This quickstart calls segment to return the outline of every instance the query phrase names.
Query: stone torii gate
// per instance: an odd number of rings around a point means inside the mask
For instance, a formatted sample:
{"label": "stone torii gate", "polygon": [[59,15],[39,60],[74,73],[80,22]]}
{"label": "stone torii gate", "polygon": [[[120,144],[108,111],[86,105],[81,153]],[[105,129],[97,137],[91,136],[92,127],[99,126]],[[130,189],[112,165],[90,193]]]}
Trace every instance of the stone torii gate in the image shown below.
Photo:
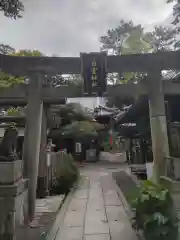
{"label": "stone torii gate", "polygon": [[[26,132],[24,146],[24,176],[29,179],[29,209],[30,217],[33,217],[35,210],[36,187],[38,171],[40,143],[44,140],[41,137],[41,128],[43,131],[44,113],[44,104],[49,103],[51,104],[56,103],[63,98],[74,97],[73,90],[67,86],[62,86],[58,88],[51,88],[43,87],[43,77],[45,73],[77,74],[81,74],[83,67],[83,58],[73,57],[21,57],[0,55],[0,70],[6,73],[18,76],[28,76],[30,79],[30,84],[23,86],[18,86],[0,91],[0,105],[23,104],[28,104],[26,120]],[[152,141],[155,176],[157,177],[164,174],[164,157],[169,156],[169,151],[164,101],[164,94],[180,94],[180,84],[169,81],[162,81],[161,71],[171,69],[179,69],[180,50],[176,52],[157,53],[137,55],[117,56],[106,56],[99,62],[104,64],[106,72],[110,73],[117,72],[142,72],[147,73],[147,79],[137,84],[122,84],[115,86],[109,86],[106,90],[105,96],[113,96],[117,95],[126,96],[138,96],[144,94],[148,94],[149,98],[149,105]]]}

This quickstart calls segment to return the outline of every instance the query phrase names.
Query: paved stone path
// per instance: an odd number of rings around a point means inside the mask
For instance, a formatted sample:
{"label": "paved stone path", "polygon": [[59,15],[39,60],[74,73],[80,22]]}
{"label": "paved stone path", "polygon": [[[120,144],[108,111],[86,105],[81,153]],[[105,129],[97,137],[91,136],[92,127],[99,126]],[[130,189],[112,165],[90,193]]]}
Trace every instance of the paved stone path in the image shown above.
{"label": "paved stone path", "polygon": [[124,153],[113,153],[105,152],[101,152],[100,157],[100,162],[103,161],[108,161],[110,163],[122,163],[126,161],[126,153],[122,152]]}
{"label": "paved stone path", "polygon": [[136,240],[136,237],[133,231],[126,214],[121,201],[116,191],[115,187],[115,183],[112,178],[109,170],[101,168],[99,169],[86,170],[86,168],[82,170],[83,180],[81,186],[77,189],[65,215],[63,224],[60,228],[57,235],[56,240]]}

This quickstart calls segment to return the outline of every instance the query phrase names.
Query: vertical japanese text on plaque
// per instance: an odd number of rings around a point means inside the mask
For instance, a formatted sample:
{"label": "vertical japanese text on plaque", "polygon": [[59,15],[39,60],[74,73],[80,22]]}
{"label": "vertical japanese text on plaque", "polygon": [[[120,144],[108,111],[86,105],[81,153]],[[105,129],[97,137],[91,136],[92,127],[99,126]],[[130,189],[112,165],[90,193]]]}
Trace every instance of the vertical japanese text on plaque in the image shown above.
{"label": "vertical japanese text on plaque", "polygon": [[97,82],[98,78],[97,73],[98,69],[97,64],[95,60],[95,58],[92,62],[92,77],[91,75],[92,84],[93,88],[95,86],[97,86]]}
{"label": "vertical japanese text on plaque", "polygon": [[105,91],[106,93],[106,59],[107,55],[106,54],[101,52],[102,53],[81,53],[81,73],[83,77],[84,81],[84,94],[91,96],[95,95],[102,96]]}

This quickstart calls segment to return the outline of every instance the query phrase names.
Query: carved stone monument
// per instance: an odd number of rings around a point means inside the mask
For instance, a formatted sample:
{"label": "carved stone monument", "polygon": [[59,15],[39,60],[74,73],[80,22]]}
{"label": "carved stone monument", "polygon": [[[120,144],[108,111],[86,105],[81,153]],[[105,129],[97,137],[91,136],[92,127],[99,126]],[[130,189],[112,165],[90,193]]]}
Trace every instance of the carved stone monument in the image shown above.
{"label": "carved stone monument", "polygon": [[5,131],[4,136],[1,142],[0,147],[0,184],[11,184],[15,182],[21,178],[22,176],[22,160],[19,160],[17,155],[16,152],[16,146],[17,142],[18,132],[14,125],[11,125],[13,126],[7,128]]}
{"label": "carved stone monument", "polygon": [[23,224],[27,217],[27,201],[28,197],[27,184],[27,180],[22,179],[22,160],[18,159],[16,152],[16,146],[17,142],[18,132],[14,125],[13,125],[5,130],[4,136],[0,144],[0,214],[0,239],[14,240],[16,234],[15,230],[18,225]]}

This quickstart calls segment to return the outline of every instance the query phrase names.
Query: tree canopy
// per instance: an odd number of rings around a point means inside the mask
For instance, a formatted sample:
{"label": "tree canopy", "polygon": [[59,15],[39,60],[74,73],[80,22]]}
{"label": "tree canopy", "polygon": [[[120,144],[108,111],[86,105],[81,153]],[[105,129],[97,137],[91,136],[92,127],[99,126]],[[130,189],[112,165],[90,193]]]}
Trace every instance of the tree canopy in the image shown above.
{"label": "tree canopy", "polygon": [[178,50],[176,49],[178,48],[177,41],[176,37],[178,33],[178,32],[177,28],[173,27],[155,26],[154,30],[151,32],[146,33],[147,36],[150,41],[150,50],[151,48],[153,52],[162,51]]}
{"label": "tree canopy", "polygon": [[[109,29],[106,34],[100,38],[101,47],[101,51],[105,51],[109,54],[120,55],[148,53],[151,52],[164,51],[177,50],[180,45],[177,41],[176,37],[178,33],[177,27],[169,27],[157,26],[150,32],[146,32],[141,25],[136,25],[131,21],[127,21],[121,20],[119,26],[113,29]],[[144,76],[144,73],[128,72],[126,73],[112,73],[108,75],[108,81],[113,84],[126,83],[130,81],[135,82],[142,80]],[[118,107],[122,106],[122,100],[119,96],[118,98],[111,99],[107,102],[110,107],[114,104]],[[131,98],[127,98],[127,102],[131,102],[132,100]]]}
{"label": "tree canopy", "polygon": [[[106,35],[100,37],[101,49],[101,51],[105,51],[109,53],[109,54],[118,55],[130,54],[143,53],[149,52],[151,49],[151,36],[146,34],[143,27],[140,25],[136,25],[131,21],[127,21],[121,20],[118,27],[108,30]],[[108,81],[114,84],[116,84],[120,82],[128,82],[129,80],[133,80],[140,78],[141,74],[137,73],[111,73],[108,77]]]}
{"label": "tree canopy", "polygon": [[15,49],[12,47],[6,44],[0,44],[0,54],[10,55],[11,54],[15,53]]}
{"label": "tree canopy", "polygon": [[166,0],[167,3],[171,3],[174,2],[175,4],[173,8],[173,13],[174,19],[172,23],[172,24],[177,25],[179,23],[180,13],[180,0]]}
{"label": "tree canopy", "polygon": [[21,14],[24,10],[24,6],[22,2],[23,1],[17,0],[1,0],[0,3],[0,11],[2,11],[6,17],[15,19],[23,17],[22,16]]}
{"label": "tree canopy", "polygon": [[108,30],[106,35],[100,37],[101,46],[101,50],[110,52],[111,54],[118,55],[126,54],[139,53],[147,52],[150,49],[148,36],[144,32],[144,28],[140,25],[134,25],[132,21],[127,21],[121,20],[118,27],[111,29]]}
{"label": "tree canopy", "polygon": [[97,135],[97,131],[103,128],[103,126],[95,121],[94,122],[93,115],[92,113],[91,113],[84,107],[79,103],[68,103],[65,105],[61,105],[56,114],[60,116],[61,120],[61,127],[57,129],[52,129],[50,134],[52,138],[61,137],[59,136],[66,138],[72,138],[90,136],[95,136]]}
{"label": "tree canopy", "polygon": [[[11,55],[16,56],[43,56],[43,55],[40,51],[36,50],[23,50],[15,51],[15,49],[8,45],[2,44],[0,44],[0,53],[3,54]],[[14,76],[0,72],[0,88],[3,88],[10,87],[10,86],[18,84],[26,82],[25,81],[26,77],[22,77]]]}
{"label": "tree canopy", "polygon": [[61,117],[62,121],[62,125],[64,125],[72,123],[74,121],[92,121],[92,115],[88,112],[89,111],[80,104],[78,103],[69,103],[65,105],[61,105],[58,112],[56,113]]}

